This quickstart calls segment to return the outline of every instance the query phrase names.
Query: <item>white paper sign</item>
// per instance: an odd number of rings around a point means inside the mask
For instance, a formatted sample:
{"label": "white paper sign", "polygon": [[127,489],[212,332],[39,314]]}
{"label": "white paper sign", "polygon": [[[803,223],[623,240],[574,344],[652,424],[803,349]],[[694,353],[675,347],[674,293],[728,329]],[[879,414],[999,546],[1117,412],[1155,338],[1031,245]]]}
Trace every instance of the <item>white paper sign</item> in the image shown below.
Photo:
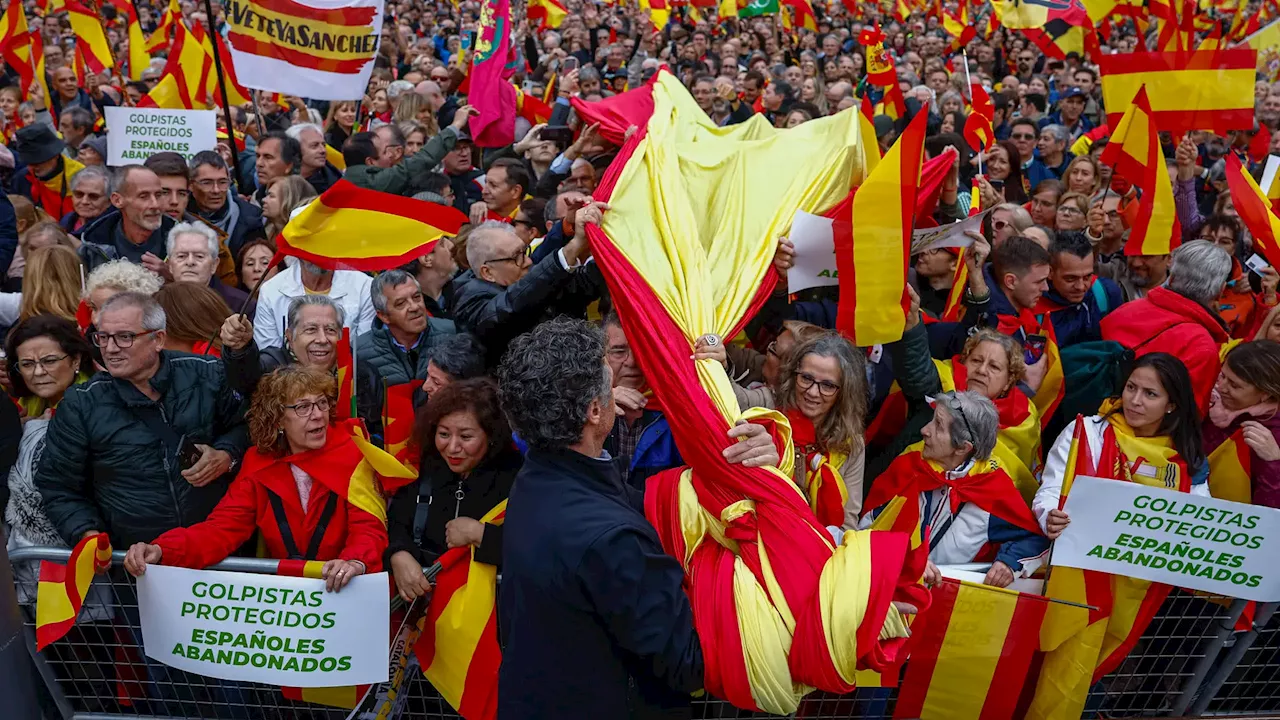
{"label": "white paper sign", "polygon": [[964,234],[969,231],[981,233],[981,223],[990,210],[986,210],[957,223],[952,223],[932,228],[915,229],[912,234],[911,254],[915,255],[935,248],[962,248],[972,245],[973,239]]}
{"label": "white paper sign", "polygon": [[788,271],[788,292],[794,292],[815,287],[838,286],[838,276],[834,243],[834,220],[802,211],[796,211],[788,238],[795,247],[795,263]]}
{"label": "white paper sign", "polygon": [[1121,481],[1077,476],[1064,507],[1072,521],[1053,546],[1052,564],[1123,575],[1238,598],[1264,602],[1280,600],[1280,568],[1274,561],[1275,543],[1280,537],[1280,511],[1262,506],[1237,503]]}
{"label": "white paper sign", "polygon": [[325,687],[380,683],[388,679],[389,621],[388,574],[359,575],[338,593],[325,592],[323,580],[201,570],[151,565],[138,581],[139,612],[146,656],[173,667],[209,677],[292,687]]}
{"label": "white paper sign", "polygon": [[189,161],[197,152],[216,148],[216,125],[215,112],[211,110],[182,110],[147,108],[105,107],[105,117],[107,125],[108,152],[107,165],[114,166],[141,164],[152,155],[166,151],[177,152]]}

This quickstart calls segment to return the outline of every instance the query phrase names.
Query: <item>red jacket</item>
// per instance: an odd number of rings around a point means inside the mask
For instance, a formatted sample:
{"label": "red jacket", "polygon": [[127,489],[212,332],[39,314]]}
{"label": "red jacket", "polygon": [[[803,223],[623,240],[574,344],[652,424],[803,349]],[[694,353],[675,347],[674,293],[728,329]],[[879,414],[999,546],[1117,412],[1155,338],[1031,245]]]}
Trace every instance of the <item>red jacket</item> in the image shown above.
{"label": "red jacket", "polygon": [[[342,559],[362,561],[370,573],[379,572],[388,537],[383,521],[347,501],[345,484],[363,456],[355,448],[348,431],[341,425],[330,425],[325,448],[284,458],[263,456],[255,448],[248,451],[241,471],[225,495],[206,520],[186,528],[176,528],[161,535],[154,543],[163,548],[162,565],[203,568],[221,561],[251,538],[255,530],[261,530],[268,557],[285,560],[288,556],[267,492],[268,488],[281,498],[290,530],[299,551],[306,552],[329,496],[336,491],[340,498],[318,550],[316,560]],[[305,513],[289,464],[297,465],[314,479]]]}
{"label": "red jacket", "polygon": [[1220,372],[1219,345],[1229,339],[1227,329],[1217,316],[1198,303],[1163,287],[1151,289],[1146,297],[1122,305],[1103,319],[1101,326],[1103,339],[1115,341],[1134,350],[1138,357],[1154,352],[1166,352],[1178,358],[1186,365],[1192,383],[1192,389],[1202,416],[1207,412],[1211,392]]}

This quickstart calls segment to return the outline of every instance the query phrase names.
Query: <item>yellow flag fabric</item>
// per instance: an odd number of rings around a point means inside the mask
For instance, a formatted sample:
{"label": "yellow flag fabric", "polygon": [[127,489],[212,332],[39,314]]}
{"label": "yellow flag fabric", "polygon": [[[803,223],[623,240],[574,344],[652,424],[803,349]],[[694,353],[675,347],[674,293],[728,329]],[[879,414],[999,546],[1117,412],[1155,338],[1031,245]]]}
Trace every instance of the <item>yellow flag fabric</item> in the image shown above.
{"label": "yellow flag fabric", "polygon": [[114,66],[110,47],[97,14],[77,2],[68,2],[66,7],[68,12],[68,19],[77,41],[77,49],[81,50],[90,72],[99,73]]}

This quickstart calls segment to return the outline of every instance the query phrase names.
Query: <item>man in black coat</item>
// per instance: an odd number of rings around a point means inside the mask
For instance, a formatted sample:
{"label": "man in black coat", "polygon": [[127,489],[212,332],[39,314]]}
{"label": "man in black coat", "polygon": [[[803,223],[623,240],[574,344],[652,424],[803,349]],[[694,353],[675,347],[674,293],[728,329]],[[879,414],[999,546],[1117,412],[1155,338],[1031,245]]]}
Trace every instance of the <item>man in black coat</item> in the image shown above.
{"label": "man in black coat", "polygon": [[[644,517],[642,496],[622,483],[616,467],[603,448],[616,414],[602,331],[582,321],[558,317],[513,340],[499,370],[500,400],[514,431],[530,446],[509,498],[504,528],[503,575],[499,598],[499,621],[504,649],[498,689],[498,720],[689,717],[691,693],[703,687],[704,661],[679,563],[664,552],[657,533]],[[777,465],[778,453],[764,427],[744,423],[729,430],[730,437],[745,439],[730,448],[728,460],[748,466]]]}

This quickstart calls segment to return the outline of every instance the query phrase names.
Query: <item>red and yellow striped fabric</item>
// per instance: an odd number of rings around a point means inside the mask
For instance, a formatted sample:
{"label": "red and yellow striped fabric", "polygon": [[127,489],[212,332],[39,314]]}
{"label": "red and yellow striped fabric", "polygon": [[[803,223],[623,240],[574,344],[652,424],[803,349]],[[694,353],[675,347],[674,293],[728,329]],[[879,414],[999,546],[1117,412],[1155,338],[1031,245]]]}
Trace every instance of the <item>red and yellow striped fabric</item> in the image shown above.
{"label": "red and yellow striped fabric", "polygon": [[97,12],[86,7],[76,0],[66,0],[65,5],[68,15],[68,20],[76,37],[76,49],[82,52],[89,70],[96,74],[114,67],[112,53]]}
{"label": "red and yellow striped fabric", "polygon": [[[413,647],[425,676],[458,713],[466,720],[486,720],[496,717],[498,671],[501,660],[501,650],[497,641],[496,567],[475,561],[471,545],[448,550],[438,561],[442,567],[437,577],[421,635]],[[503,500],[480,519],[483,524],[502,525],[508,501]]]}
{"label": "red and yellow striped fabric", "polygon": [[947,720],[970,717],[979,720],[1008,720],[1016,716],[1017,703],[1038,643],[1039,633],[1049,602],[1041,596],[945,578],[933,591],[932,606],[913,624],[912,654],[894,712],[894,719]]}
{"label": "red and yellow striped fabric", "polygon": [[836,327],[860,347],[895,341],[901,337],[910,300],[906,290],[907,266],[909,261],[911,234],[914,224],[917,187],[920,181],[926,125],[924,114],[918,114],[858,189],[853,202],[853,235],[856,239],[849,250],[837,248],[840,288]]}
{"label": "red and yellow striped fabric", "polygon": [[[887,532],[848,532],[836,548],[791,478],[794,457],[787,420],[771,410],[741,413],[720,363],[689,357],[696,338],[709,332],[729,338],[770,295],[777,275],[770,268],[777,235],[783,234],[798,209],[818,214],[842,201],[863,173],[857,113],[842,113],[779,132],[760,116],[729,128],[717,128],[674,76],[663,70],[651,86],[654,109],[603,177],[595,197],[611,204],[601,227],[587,226],[593,255],[601,266],[635,357],[662,405],[688,468],[677,468],[650,478],[646,488],[646,514],[657,530],[665,548],[686,570],[695,623],[706,657],[706,691],[740,707],[780,714],[792,713],[810,688],[849,692],[860,667],[880,671],[892,666],[908,632],[893,599],[928,605],[927,594],[916,582],[920,572],[903,569],[910,556],[907,535]],[[725,462],[726,431],[739,420],[759,422],[772,430],[784,468],[747,468]],[[727,183],[722,168],[728,165],[761,182]]]}
{"label": "red and yellow striped fabric", "polygon": [[989,96],[980,83],[971,83],[971,105],[970,112],[963,129],[963,134],[965,139],[973,149],[980,150],[991,146],[994,139],[993,121],[994,117],[994,106]]}
{"label": "red and yellow striped fabric", "polygon": [[782,5],[791,7],[795,15],[795,25],[806,30],[817,31],[817,20],[812,6],[808,0],[782,0]]}
{"label": "red and yellow striped fabric", "polygon": [[170,43],[170,31],[176,23],[179,23],[182,16],[182,12],[178,0],[169,0],[168,6],[162,15],[156,28],[146,42],[145,48],[147,52],[153,53],[167,49]]}
{"label": "red and yellow striped fabric", "polygon": [[112,549],[108,536],[102,532],[80,540],[73,549],[66,566],[46,561],[41,561],[37,591],[36,624],[37,650],[41,650],[64,636],[73,627],[96,573],[105,571],[110,567]]}
{"label": "red and yellow striped fabric", "polygon": [[1210,472],[1208,481],[1210,494],[1215,498],[1248,504],[1252,503],[1252,459],[1250,449],[1243,439],[1243,431],[1239,429],[1210,453],[1208,459]]}
{"label": "red and yellow striped fabric", "polygon": [[128,0],[110,0],[110,4],[116,8],[119,16],[125,19],[128,42],[128,76],[130,80],[138,81],[142,79],[142,74],[149,66],[151,57],[147,49],[140,22],[133,4]]}
{"label": "red and yellow striped fabric", "polygon": [[1155,125],[1177,136],[1190,130],[1210,130],[1221,135],[1236,129],[1252,130],[1254,109],[1253,93],[1257,51],[1248,47],[1185,52],[1128,53],[1102,56],[1097,59],[1102,77],[1103,100],[1108,111],[1108,124],[1114,128],[1140,88],[1146,87]]}
{"label": "red and yellow striped fabric", "polygon": [[466,216],[454,208],[358,187],[343,178],[288,222],[276,239],[280,254],[296,256],[327,268],[378,271],[400,266],[430,252],[438,238],[455,235],[467,220]]}
{"label": "red and yellow striped fabric", "polygon": [[336,417],[341,420],[346,420],[358,417],[354,387],[354,355],[350,335],[350,327],[343,327],[339,341],[335,349],[337,381],[337,400]]}
{"label": "red and yellow striped fabric", "polygon": [[1264,194],[1247,169],[1234,154],[1227,154],[1227,180],[1233,203],[1241,219],[1253,237],[1253,250],[1263,256],[1273,267],[1280,266],[1280,221],[1273,212],[1270,199]]}
{"label": "red and yellow striped fabric", "polygon": [[422,386],[422,381],[416,379],[409,382],[390,386],[386,388],[383,406],[383,432],[384,446],[388,453],[407,466],[416,466],[417,458],[409,456],[413,443],[413,431],[415,416],[413,401],[414,393]]}
{"label": "red and yellow striped fabric", "polygon": [[1134,96],[1099,159],[1100,163],[1112,165],[1115,173],[1121,175],[1142,190],[1138,212],[1124,250],[1126,255],[1166,255],[1181,244],[1182,233],[1174,205],[1172,187],[1158,135],[1156,120],[1149,102],[1147,88],[1141,87]]}
{"label": "red and yellow striped fabric", "polygon": [[527,5],[527,16],[529,20],[538,22],[538,31],[558,28],[569,12],[559,0],[530,0]]}
{"label": "red and yellow striped fabric", "polygon": [[182,22],[174,24],[174,39],[160,80],[140,102],[139,107],[156,107],[170,109],[205,109],[209,102],[208,89],[209,79],[213,72],[212,59],[204,53],[198,41]]}
{"label": "red and yellow striped fabric", "polygon": [[[281,688],[282,694],[286,699],[340,708],[352,709],[356,707],[371,685],[316,687],[307,688],[285,687]],[[311,561],[286,559],[279,561],[276,572],[279,576],[300,577],[321,580],[324,561]]]}
{"label": "red and yellow striped fabric", "polygon": [[516,91],[516,100],[517,114],[535,125],[547,123],[551,120],[552,108],[548,104],[533,96],[528,95],[517,86]]}

